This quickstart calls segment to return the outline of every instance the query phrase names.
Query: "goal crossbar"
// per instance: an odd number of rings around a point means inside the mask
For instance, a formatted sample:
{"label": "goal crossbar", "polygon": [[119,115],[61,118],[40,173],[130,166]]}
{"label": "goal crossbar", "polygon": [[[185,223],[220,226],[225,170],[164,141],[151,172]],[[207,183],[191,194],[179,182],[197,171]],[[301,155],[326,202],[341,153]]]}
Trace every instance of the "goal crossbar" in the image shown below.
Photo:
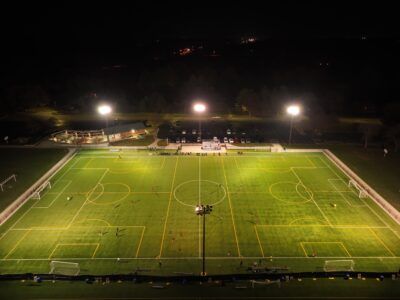
{"label": "goal crossbar", "polygon": [[35,199],[41,199],[42,192],[47,188],[51,188],[51,184],[50,181],[47,181],[45,182],[33,193],[32,198]]}
{"label": "goal crossbar", "polygon": [[1,182],[0,183],[0,187],[1,191],[4,191],[4,187],[3,186],[7,184],[10,180],[14,179],[15,183],[17,181],[16,176],[16,174],[13,174]]}
{"label": "goal crossbar", "polygon": [[70,276],[76,276],[78,275],[80,271],[80,267],[79,263],[68,262],[60,261],[51,261],[50,264],[50,270],[49,274],[67,275]]}
{"label": "goal crossbar", "polygon": [[355,180],[351,179],[350,179],[348,183],[348,186],[349,188],[354,187],[358,192],[359,199],[360,198],[367,198],[368,196],[368,194],[366,190],[358,184]]}
{"label": "goal crossbar", "polygon": [[355,266],[354,260],[326,260],[324,264],[324,271],[327,272],[331,272],[350,271],[354,271],[354,264]]}

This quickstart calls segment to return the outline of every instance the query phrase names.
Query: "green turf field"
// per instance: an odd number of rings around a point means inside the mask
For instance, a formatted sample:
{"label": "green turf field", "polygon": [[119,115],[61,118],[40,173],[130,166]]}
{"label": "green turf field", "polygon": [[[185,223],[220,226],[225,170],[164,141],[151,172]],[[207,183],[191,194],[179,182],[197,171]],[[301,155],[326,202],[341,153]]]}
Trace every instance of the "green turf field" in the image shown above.
{"label": "green turf field", "polygon": [[357,271],[398,271],[400,264],[400,227],[370,199],[360,199],[357,192],[347,187],[348,179],[321,153],[272,153],[250,152],[243,155],[211,156],[159,156],[147,151],[114,153],[108,151],[90,150],[80,152],[51,179],[52,188],[45,190],[40,200],[31,200],[0,228],[0,273],[50,272],[49,261],[79,262],[81,274],[134,273],[171,275],[185,273],[199,274],[201,270],[201,220],[194,212],[195,204],[213,204],[214,210],[207,218],[207,270],[209,274],[246,273],[248,267],[255,262],[267,267],[287,268],[291,271],[322,271],[325,260],[353,260]]}

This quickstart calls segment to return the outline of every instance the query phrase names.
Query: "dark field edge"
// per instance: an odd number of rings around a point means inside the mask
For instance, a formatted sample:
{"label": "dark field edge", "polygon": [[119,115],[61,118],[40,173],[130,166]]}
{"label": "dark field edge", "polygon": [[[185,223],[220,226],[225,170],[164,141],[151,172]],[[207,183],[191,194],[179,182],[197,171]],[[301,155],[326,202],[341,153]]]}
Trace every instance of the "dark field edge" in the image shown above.
{"label": "dark field edge", "polygon": [[[362,280],[354,278],[346,280],[338,276],[333,279],[307,278],[292,278],[287,281],[283,279],[278,280],[262,281],[267,284],[257,284],[253,286],[250,280],[244,280],[235,278],[225,279],[216,278],[200,280],[187,281],[183,280],[177,281],[160,282],[155,280],[126,280],[122,279],[117,280],[111,279],[109,281],[104,278],[93,281],[52,280],[36,282],[30,279],[22,281],[0,281],[0,296],[4,299],[183,299],[290,299],[400,299],[400,280],[368,278]],[[260,283],[261,279],[256,281]]]}

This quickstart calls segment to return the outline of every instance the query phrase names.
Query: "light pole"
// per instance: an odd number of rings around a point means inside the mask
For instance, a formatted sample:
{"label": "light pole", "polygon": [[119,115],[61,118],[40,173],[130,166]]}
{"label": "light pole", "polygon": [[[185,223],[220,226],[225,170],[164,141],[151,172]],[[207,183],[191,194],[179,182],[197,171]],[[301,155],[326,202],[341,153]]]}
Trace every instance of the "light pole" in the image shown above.
{"label": "light pole", "polygon": [[105,116],[106,124],[106,128],[108,128],[108,116],[112,111],[112,110],[111,106],[105,104],[103,105],[98,106],[98,110],[99,114]]}
{"label": "light pole", "polygon": [[200,143],[201,141],[201,117],[200,115],[206,111],[206,107],[205,104],[201,103],[195,103],[193,106],[193,111],[199,115],[199,133]]}
{"label": "light pole", "polygon": [[[112,109],[110,105],[105,104],[98,106],[98,108],[97,109],[99,114],[105,117],[106,123],[106,130],[108,127],[108,116],[112,111]],[[109,143],[109,136],[106,132],[107,140]]]}
{"label": "light pole", "polygon": [[196,215],[204,217],[203,218],[203,233],[202,252],[202,270],[201,274],[202,276],[206,276],[205,265],[205,240],[206,242],[205,236],[206,238],[205,229],[206,231],[205,218],[206,214],[210,214],[212,211],[213,207],[210,205],[197,205],[195,209]]}
{"label": "light pole", "polygon": [[287,112],[290,116],[291,115],[290,127],[289,138],[289,145],[291,144],[292,134],[293,121],[294,117],[298,115],[300,112],[300,107],[296,105],[292,105],[287,107]]}

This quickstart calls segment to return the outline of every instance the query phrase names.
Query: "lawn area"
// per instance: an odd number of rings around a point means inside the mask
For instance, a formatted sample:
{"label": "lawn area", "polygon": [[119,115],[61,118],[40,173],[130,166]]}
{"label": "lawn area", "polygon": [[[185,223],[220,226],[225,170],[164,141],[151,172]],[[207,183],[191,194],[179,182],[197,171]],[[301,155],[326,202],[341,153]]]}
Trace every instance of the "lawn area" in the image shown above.
{"label": "lawn area", "polygon": [[323,153],[284,153],[246,152],[242,155],[230,154],[224,156],[156,155],[152,152],[126,150],[116,153],[104,150],[82,150],[53,177],[51,189],[47,189],[40,199],[30,201],[0,228],[0,273],[49,273],[52,260],[79,263],[80,274],[138,273],[153,275],[172,275],[178,272],[199,274],[201,269],[202,241],[201,219],[194,211],[197,204],[213,204],[213,213],[207,216],[206,249],[208,274],[248,273],[248,267],[277,268],[290,272],[309,271],[323,271],[327,260],[346,261],[337,265],[338,270],[393,272],[398,270],[400,262],[400,227],[370,199],[359,199],[357,191],[347,186],[348,179]]}
{"label": "lawn area", "polygon": [[[368,278],[364,280],[345,280],[337,277],[335,280],[323,279],[312,280],[312,279],[293,280],[286,282],[264,285],[256,284],[253,289],[250,281],[227,282],[223,285],[219,282],[204,283],[194,282],[184,284],[173,282],[168,285],[156,282],[152,284],[146,282],[135,284],[131,282],[112,282],[107,284],[97,283],[89,284],[82,282],[58,281],[54,283],[48,281],[40,283],[11,281],[0,282],[0,293],[4,299],[56,299],[60,298],[67,299],[185,299],[189,300],[208,299],[292,299],[306,299],[310,298],[321,299],[325,298],[334,299],[398,299],[400,292],[399,278],[394,281],[387,278],[382,281],[378,281],[374,278]],[[151,287],[156,285],[166,287],[162,289]]]}
{"label": "lawn area", "polygon": [[5,191],[0,192],[0,210],[4,209],[13,201],[26,190],[68,152],[64,149],[37,149],[29,148],[25,149],[17,148],[0,148],[0,154],[2,158],[0,162],[0,181],[1,181],[13,174],[17,174],[17,182],[12,181],[5,187]]}

